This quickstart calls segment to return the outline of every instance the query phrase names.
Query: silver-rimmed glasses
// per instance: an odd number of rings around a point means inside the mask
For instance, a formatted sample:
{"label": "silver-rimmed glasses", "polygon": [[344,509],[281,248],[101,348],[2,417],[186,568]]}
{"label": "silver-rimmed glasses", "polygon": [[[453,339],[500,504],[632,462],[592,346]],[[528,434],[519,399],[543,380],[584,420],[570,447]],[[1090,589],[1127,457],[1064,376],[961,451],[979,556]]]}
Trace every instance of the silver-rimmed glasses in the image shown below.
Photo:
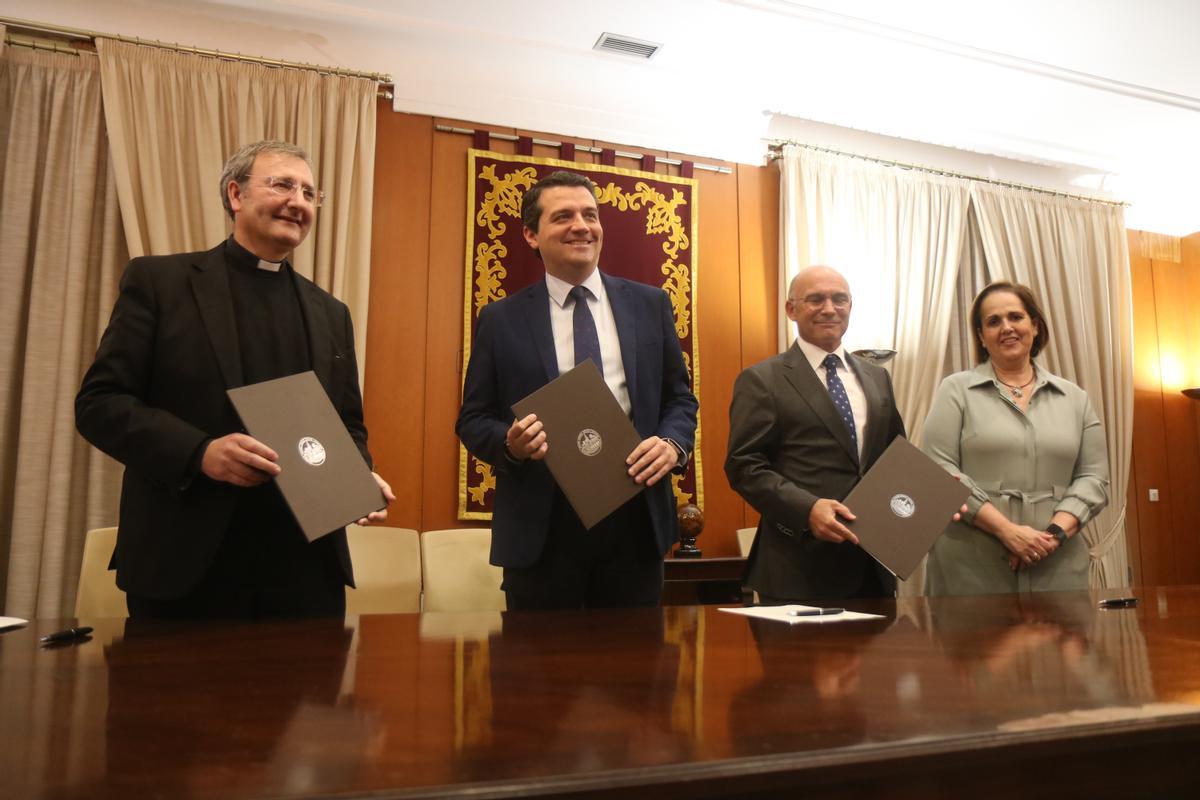
{"label": "silver-rimmed glasses", "polygon": [[299,183],[293,179],[274,176],[249,176],[260,178],[270,191],[280,197],[291,197],[298,189],[303,199],[315,208],[322,206],[326,198],[325,193],[308,184]]}

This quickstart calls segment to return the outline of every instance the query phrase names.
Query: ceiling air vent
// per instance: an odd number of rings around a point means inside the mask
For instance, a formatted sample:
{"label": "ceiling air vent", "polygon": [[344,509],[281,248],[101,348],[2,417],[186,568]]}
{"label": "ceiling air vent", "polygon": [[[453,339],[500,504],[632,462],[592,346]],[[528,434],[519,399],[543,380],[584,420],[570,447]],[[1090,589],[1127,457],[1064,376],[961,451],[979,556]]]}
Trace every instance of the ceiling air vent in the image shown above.
{"label": "ceiling air vent", "polygon": [[646,59],[652,58],[662,47],[661,43],[656,43],[606,32],[599,37],[593,48],[594,50]]}

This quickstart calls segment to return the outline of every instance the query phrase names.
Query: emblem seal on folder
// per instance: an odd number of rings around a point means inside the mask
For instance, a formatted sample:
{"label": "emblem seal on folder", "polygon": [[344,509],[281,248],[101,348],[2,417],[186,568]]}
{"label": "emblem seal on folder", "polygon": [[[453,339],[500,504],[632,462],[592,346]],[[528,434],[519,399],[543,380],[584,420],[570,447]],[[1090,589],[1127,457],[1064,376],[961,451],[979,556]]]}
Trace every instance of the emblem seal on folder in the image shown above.
{"label": "emblem seal on folder", "polygon": [[586,456],[595,456],[601,451],[602,445],[602,439],[599,433],[593,429],[585,428],[578,433],[577,440],[577,445],[580,452]]}
{"label": "emblem seal on folder", "polygon": [[298,450],[301,457],[306,463],[312,466],[320,466],[326,461],[326,451],[323,445],[314,437],[306,436],[300,439],[298,443]]}
{"label": "emblem seal on folder", "polygon": [[910,518],[915,512],[916,508],[914,500],[906,494],[895,494],[890,501],[890,510],[897,516],[903,518]]}

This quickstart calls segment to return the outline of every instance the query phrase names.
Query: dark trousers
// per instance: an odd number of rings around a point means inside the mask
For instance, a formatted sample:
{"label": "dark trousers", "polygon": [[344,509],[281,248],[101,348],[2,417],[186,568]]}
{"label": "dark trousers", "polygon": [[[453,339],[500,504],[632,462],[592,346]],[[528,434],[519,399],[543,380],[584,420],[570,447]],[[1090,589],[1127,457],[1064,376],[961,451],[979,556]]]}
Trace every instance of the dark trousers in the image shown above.
{"label": "dark trousers", "polygon": [[265,485],[247,493],[234,516],[211,567],[199,584],[178,598],[157,598],[127,594],[128,608],[132,619],[255,619],[345,616],[345,579],[330,535],[309,543],[298,528],[274,486]]}
{"label": "dark trousers", "polygon": [[663,584],[663,562],[657,551],[651,522],[644,496],[638,495],[590,530],[585,529],[561,492],[556,492],[546,543],[537,561],[529,567],[505,567],[503,585],[509,610],[638,607],[659,605]]}

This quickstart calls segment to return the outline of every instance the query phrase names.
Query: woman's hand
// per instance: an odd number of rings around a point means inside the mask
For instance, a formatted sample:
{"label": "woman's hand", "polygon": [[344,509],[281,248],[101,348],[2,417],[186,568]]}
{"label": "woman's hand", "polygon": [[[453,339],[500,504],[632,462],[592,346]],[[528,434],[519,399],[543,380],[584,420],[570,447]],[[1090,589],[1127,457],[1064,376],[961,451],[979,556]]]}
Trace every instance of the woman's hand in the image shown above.
{"label": "woman's hand", "polygon": [[1027,525],[1010,524],[997,531],[997,536],[1010,553],[1009,566],[1015,571],[1023,567],[1029,567],[1034,565],[1055,552],[1059,545],[1056,539],[1050,534],[1044,531],[1039,531]]}

